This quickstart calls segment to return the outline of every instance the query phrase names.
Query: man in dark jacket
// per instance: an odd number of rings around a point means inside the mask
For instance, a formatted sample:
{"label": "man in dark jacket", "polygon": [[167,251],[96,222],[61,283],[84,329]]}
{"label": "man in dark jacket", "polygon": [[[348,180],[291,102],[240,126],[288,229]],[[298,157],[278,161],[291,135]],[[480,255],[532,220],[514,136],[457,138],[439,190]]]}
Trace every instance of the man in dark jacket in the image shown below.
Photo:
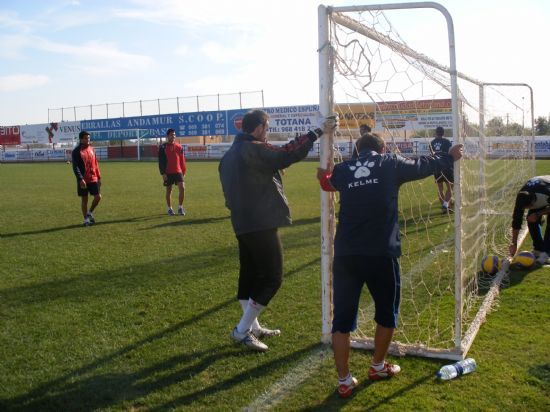
{"label": "man in dark jacket", "polygon": [[[305,158],[315,142],[323,133],[323,129],[315,129],[281,147],[269,144],[266,140],[269,123],[268,114],[261,110],[254,110],[245,114],[242,121],[242,133],[236,137],[231,147],[222,158],[219,167],[219,173],[226,204],[231,213],[231,221],[238,241],[239,249],[240,268],[237,297],[243,309],[243,316],[230,335],[234,340],[256,351],[266,351],[268,347],[259,338],[279,335],[281,331],[262,328],[258,322],[257,317],[275,295],[282,283],[283,257],[278,227],[291,225],[290,211],[284,192],[280,171]],[[337,121],[330,117],[324,124],[325,129],[336,127]]]}
{"label": "man in dark jacket", "polygon": [[398,216],[398,195],[401,184],[427,177],[452,166],[454,161],[462,157],[463,145],[454,145],[448,152],[408,159],[396,154],[385,153],[385,142],[379,135],[366,133],[356,143],[357,158],[337,164],[332,171],[319,168],[318,175],[322,189],[328,191],[338,191],[340,195],[340,211],[334,243],[333,282],[333,297],[334,315],[332,329],[332,341],[335,361],[339,379],[338,391],[341,397],[349,396],[358,382],[349,372],[350,332],[356,329],[356,318],[362,286],[366,283],[375,305],[375,345],[372,364],[368,372],[369,379],[374,380],[388,378],[400,372],[400,367],[384,361],[397,323],[400,300],[400,268],[398,257],[402,254]]}

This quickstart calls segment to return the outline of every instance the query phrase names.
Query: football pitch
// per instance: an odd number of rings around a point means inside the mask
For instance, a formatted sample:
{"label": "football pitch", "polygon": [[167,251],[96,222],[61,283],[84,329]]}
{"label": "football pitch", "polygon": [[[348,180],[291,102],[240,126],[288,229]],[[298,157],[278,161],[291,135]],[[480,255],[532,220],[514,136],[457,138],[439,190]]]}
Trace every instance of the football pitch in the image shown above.
{"label": "football pitch", "polygon": [[[164,190],[156,162],[101,162],[103,199],[95,214],[97,225],[83,228],[72,167],[63,163],[41,164],[0,164],[0,411],[52,411],[277,410],[542,410],[550,410],[550,311],[549,268],[512,272],[495,311],[489,314],[468,354],[478,362],[478,371],[446,383],[436,380],[435,372],[448,361],[412,357],[390,358],[402,367],[402,373],[390,381],[372,384],[366,381],[371,352],[352,351],[351,368],[361,384],[352,397],[342,401],[335,393],[336,375],[330,349],[320,344],[321,318],[319,189],[315,175],[317,162],[304,162],[291,166],[284,175],[285,190],[290,203],[294,224],[281,230],[285,258],[283,286],[259,320],[267,326],[282,329],[282,336],[264,341],[271,349],[262,355],[233,345],[228,336],[242,312],[235,298],[238,269],[237,247],[218,179],[216,162],[187,162],[185,217],[165,215]],[[402,209],[422,208],[423,231],[404,229],[409,254],[423,253],[447,240],[453,219],[439,213],[434,182],[430,177],[413,188],[425,194],[426,203],[408,208],[402,197]],[[550,161],[537,161],[537,174],[550,174]],[[402,313],[410,311],[404,298]]]}

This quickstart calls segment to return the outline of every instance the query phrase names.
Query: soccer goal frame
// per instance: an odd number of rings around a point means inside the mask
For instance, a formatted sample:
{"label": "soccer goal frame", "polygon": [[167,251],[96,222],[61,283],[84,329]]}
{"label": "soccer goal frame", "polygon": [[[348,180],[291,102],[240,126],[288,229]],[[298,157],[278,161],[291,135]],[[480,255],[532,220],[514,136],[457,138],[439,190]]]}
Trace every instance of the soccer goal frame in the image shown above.
{"label": "soccer goal frame", "polygon": [[[486,88],[493,86],[525,87],[529,88],[531,111],[531,146],[532,170],[534,174],[534,132],[533,93],[531,87],[524,83],[492,83],[482,82],[457,71],[456,66],[454,27],[451,15],[441,4],[431,2],[339,7],[318,6],[319,38],[318,48],[319,58],[319,95],[321,116],[325,117],[333,113],[335,105],[334,90],[334,61],[331,57],[332,49],[330,34],[330,24],[338,24],[378,42],[383,43],[388,47],[449,75],[449,93],[451,97],[452,127],[455,143],[465,143],[461,131],[461,102],[459,94],[458,79],[462,79],[478,87],[479,99],[479,143],[480,151],[484,151],[486,147],[484,129],[484,98]],[[462,314],[464,305],[463,258],[463,226],[461,210],[461,162],[456,162],[454,170],[455,179],[454,194],[456,205],[454,217],[454,289],[455,311],[453,349],[444,349],[417,344],[393,342],[389,351],[401,355],[408,354],[429,357],[451,359],[463,359],[469,350],[478,331],[499,292],[500,285],[509,268],[509,261],[505,260],[502,269],[494,278],[477,313],[467,328],[464,324]],[[449,58],[449,67],[442,65],[422,54],[375,31],[348,17],[343,13],[411,9],[429,8],[437,10],[444,16],[447,26]],[[321,270],[322,292],[322,327],[321,342],[330,344],[332,316],[332,277],[333,243],[335,228],[335,200],[331,193],[321,191]],[[325,168],[332,166],[334,135],[330,134],[322,139],[320,147],[320,167]],[[352,346],[358,348],[373,349],[373,338],[352,339]],[[482,152],[479,170],[480,187],[485,188],[485,154]],[[520,234],[520,245],[527,232],[525,228]]]}

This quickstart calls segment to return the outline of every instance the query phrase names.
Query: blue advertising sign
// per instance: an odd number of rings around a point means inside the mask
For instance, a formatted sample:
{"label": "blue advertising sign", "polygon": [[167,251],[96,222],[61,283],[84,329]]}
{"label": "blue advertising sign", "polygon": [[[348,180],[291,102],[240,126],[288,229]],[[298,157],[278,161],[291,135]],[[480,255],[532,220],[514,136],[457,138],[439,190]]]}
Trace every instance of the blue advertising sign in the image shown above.
{"label": "blue advertising sign", "polygon": [[155,137],[149,135],[149,130],[133,129],[128,130],[119,130],[97,131],[90,131],[91,135],[91,140],[94,141],[119,140],[124,140],[142,138]]}
{"label": "blue advertising sign", "polygon": [[[133,139],[137,138],[136,129],[140,130],[140,137],[165,137],[167,129],[172,128],[175,130],[178,137],[202,136],[215,135],[225,135],[227,130],[226,111],[209,111],[207,112],[199,112],[145,116],[141,116],[124,118],[89,120],[81,122],[81,130],[89,131],[92,135],[92,140],[116,140]],[[111,135],[103,133],[93,133],[96,132],[120,132],[120,134],[115,133]]]}
{"label": "blue advertising sign", "polygon": [[[304,106],[295,106],[271,107],[262,109],[269,115],[269,133],[274,133],[294,135],[298,135],[305,134],[308,130],[316,128],[320,123],[319,105],[306,105]],[[230,110],[227,112],[228,126],[228,135],[234,135],[242,133],[242,119],[244,115],[249,109],[240,109],[236,110]]]}

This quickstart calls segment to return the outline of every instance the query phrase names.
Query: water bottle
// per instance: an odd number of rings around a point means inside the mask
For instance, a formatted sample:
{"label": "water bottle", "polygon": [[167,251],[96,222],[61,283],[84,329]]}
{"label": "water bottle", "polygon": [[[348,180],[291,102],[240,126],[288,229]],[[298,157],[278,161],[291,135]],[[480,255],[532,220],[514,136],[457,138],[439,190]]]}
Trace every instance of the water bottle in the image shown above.
{"label": "water bottle", "polygon": [[461,375],[470,373],[476,369],[476,361],[472,358],[468,358],[452,364],[443,366],[437,373],[437,377],[443,380],[449,380]]}

